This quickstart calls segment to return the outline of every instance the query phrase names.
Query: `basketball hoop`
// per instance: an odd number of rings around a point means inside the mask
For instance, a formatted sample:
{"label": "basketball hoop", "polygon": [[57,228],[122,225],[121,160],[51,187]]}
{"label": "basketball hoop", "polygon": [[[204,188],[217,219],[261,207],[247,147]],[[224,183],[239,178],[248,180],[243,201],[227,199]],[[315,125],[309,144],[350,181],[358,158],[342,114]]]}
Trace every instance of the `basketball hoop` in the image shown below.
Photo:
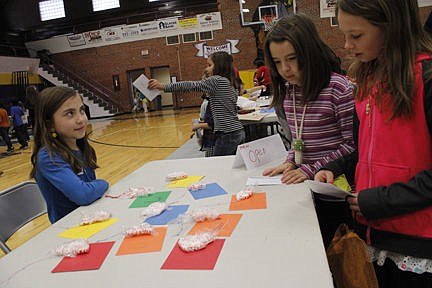
{"label": "basketball hoop", "polygon": [[263,21],[264,25],[264,30],[267,31],[271,30],[275,23],[276,23],[276,19],[277,19],[276,15],[265,15],[260,19]]}

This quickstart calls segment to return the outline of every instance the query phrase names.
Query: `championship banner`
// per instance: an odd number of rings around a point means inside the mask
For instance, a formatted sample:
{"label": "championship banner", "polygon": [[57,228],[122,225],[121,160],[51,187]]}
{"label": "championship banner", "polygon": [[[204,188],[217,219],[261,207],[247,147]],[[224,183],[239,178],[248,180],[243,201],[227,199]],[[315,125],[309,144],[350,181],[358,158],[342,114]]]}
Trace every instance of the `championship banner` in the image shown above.
{"label": "championship banner", "polygon": [[226,52],[229,54],[235,54],[240,52],[240,50],[236,47],[235,47],[239,42],[241,40],[231,40],[227,39],[227,43],[222,45],[216,46],[208,46],[207,47],[206,42],[195,44],[194,43],[194,47],[199,50],[198,51],[195,56],[197,57],[201,57],[208,58],[211,54],[215,52],[222,51]]}

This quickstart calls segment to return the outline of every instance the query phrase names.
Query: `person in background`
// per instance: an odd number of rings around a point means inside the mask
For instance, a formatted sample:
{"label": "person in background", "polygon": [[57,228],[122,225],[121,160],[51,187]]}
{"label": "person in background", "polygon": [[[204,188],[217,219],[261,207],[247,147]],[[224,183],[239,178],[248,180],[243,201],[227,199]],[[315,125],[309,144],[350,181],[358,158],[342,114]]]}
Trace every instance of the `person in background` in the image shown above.
{"label": "person in background", "polygon": [[[215,136],[213,131],[214,127],[214,122],[213,117],[211,113],[211,107],[210,109],[207,93],[203,93],[201,97],[203,101],[200,107],[200,117],[198,121],[194,121],[192,127],[192,131],[196,132],[198,136],[200,134],[201,136],[199,140],[199,144],[202,148],[200,150],[205,152],[205,157],[213,157],[213,152],[215,141]],[[207,69],[203,72],[201,80],[203,80],[210,76],[208,74]]]}
{"label": "person in background", "polygon": [[426,34],[420,21],[418,4],[416,0],[337,0],[337,14],[339,27],[345,36],[345,47],[356,58],[349,72],[356,81],[356,112],[359,120],[358,133],[358,152],[346,156],[328,164],[325,169],[316,174],[315,179],[324,182],[329,182],[342,173],[355,179],[355,194],[347,199],[356,220],[356,231],[367,243],[380,287],[384,288],[421,287],[432,287],[432,69],[432,40]]}
{"label": "person in background", "polygon": [[206,93],[209,99],[209,103],[214,122],[214,132],[216,136],[215,144],[213,152],[215,156],[234,155],[238,145],[243,143],[245,139],[245,132],[242,124],[238,118],[236,104],[238,95],[238,91],[235,86],[235,72],[232,63],[232,56],[225,52],[215,52],[208,57],[207,62],[207,70],[209,77],[199,81],[185,81],[168,84],[164,84],[154,79],[150,79],[148,86],[149,89],[158,89],[167,92],[183,92],[200,91]]}
{"label": "person in background", "polygon": [[84,205],[88,205],[98,199],[105,193],[109,186],[107,181],[100,179],[96,179],[95,172],[97,165],[97,159],[95,151],[88,141],[86,130],[88,121],[86,116],[82,97],[72,89],[64,87],[51,87],[43,90],[40,94],[36,108],[34,132],[34,145],[31,157],[32,167],[30,177],[35,179],[47,204],[49,221],[54,223],[78,207]]}
{"label": "person in background", "polygon": [[10,139],[9,135],[9,131],[10,123],[8,114],[2,103],[0,103],[0,135],[7,146],[7,152],[11,152],[15,150]]}
{"label": "person in background", "polygon": [[271,77],[269,69],[265,64],[263,60],[261,59],[255,59],[254,64],[257,68],[257,70],[254,77],[254,86],[265,86],[266,88],[267,89],[262,89],[260,96],[270,96],[271,94]]}
{"label": "person in background", "polygon": [[33,127],[34,119],[34,114],[35,104],[37,100],[38,96],[38,91],[36,87],[37,86],[31,85],[26,88],[26,90],[25,107],[27,107],[29,111],[29,121],[28,125],[31,127]]}
{"label": "person in background", "polygon": [[15,132],[18,142],[21,144],[20,149],[27,149],[28,147],[28,143],[26,139],[26,125],[24,125],[22,117],[26,114],[25,113],[19,104],[17,100],[14,100],[10,109],[10,112],[12,119]]}
{"label": "person in background", "polygon": [[24,106],[23,102],[19,101],[18,100],[18,105],[20,106],[24,113],[21,117],[22,119],[23,127],[22,132],[23,130],[24,137],[27,142],[30,141],[29,132],[28,134],[29,116],[29,110]]}

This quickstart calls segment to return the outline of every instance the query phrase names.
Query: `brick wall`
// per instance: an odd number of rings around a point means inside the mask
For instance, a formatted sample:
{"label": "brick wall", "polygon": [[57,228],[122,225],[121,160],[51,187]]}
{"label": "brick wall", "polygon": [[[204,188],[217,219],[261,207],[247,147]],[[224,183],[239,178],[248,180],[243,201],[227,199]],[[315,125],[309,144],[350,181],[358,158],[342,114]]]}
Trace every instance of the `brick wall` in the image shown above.
{"label": "brick wall", "polygon": [[[127,70],[145,69],[148,78],[150,75],[150,67],[169,66],[171,76],[175,74],[179,80],[199,80],[206,65],[206,59],[195,56],[197,50],[192,43],[168,46],[165,43],[165,38],[158,38],[107,46],[87,49],[57,54],[52,57],[56,60],[83,76],[95,80],[113,91],[112,75],[119,74],[121,91],[115,92],[125,111],[130,111],[129,87],[127,76]],[[214,31],[214,40],[207,41],[207,45],[214,46],[225,44],[226,39],[236,39],[241,40],[237,46],[241,52],[237,54],[233,54],[235,66],[240,70],[254,69],[253,61],[256,57],[256,48],[254,35],[252,29],[248,27],[240,27],[239,4],[237,0],[219,0],[219,11],[221,11],[223,29]],[[321,36],[338,55],[344,60],[343,64],[345,68],[348,64],[343,47],[343,36],[337,27],[331,27],[329,18],[319,19],[319,0],[303,0],[298,2],[297,7],[298,11],[309,15],[313,20]],[[200,93],[174,95],[174,105],[179,108],[184,107],[199,106],[201,102]],[[421,11],[422,19],[425,19],[430,11],[430,7],[423,7]],[[149,49],[149,56],[141,56],[141,50]],[[261,2],[256,0],[247,0],[252,1]]]}

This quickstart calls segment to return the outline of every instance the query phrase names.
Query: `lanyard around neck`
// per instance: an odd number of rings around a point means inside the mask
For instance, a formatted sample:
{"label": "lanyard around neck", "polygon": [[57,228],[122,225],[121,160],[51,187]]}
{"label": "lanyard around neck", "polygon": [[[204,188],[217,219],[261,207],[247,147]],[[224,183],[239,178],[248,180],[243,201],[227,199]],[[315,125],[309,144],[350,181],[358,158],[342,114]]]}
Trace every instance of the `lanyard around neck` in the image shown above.
{"label": "lanyard around neck", "polygon": [[298,127],[296,112],[296,108],[295,93],[295,87],[293,85],[293,100],[294,118],[295,126],[296,138],[298,139],[302,139],[302,135],[304,122],[306,107],[307,109],[307,104],[304,105],[303,112],[300,125],[300,130]]}

